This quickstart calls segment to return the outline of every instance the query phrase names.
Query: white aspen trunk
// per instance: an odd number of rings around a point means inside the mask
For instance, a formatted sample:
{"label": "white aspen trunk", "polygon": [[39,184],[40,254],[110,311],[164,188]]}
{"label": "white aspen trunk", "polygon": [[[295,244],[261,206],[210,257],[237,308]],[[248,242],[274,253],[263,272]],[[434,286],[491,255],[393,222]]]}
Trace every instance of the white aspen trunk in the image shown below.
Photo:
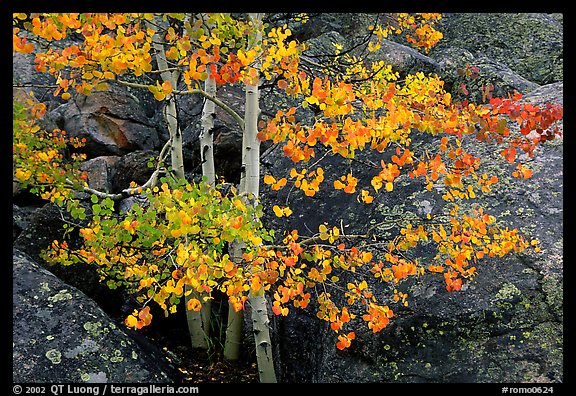
{"label": "white aspen trunk", "polygon": [[[216,183],[216,178],[213,151],[213,132],[215,112],[215,103],[206,99],[203,108],[201,121],[202,129],[199,137],[200,143],[200,153],[202,168],[202,175],[206,178],[206,182],[213,187]],[[201,310],[197,312],[191,311],[187,311],[187,321],[192,347],[207,350],[211,344],[209,343],[211,311],[212,307],[211,300],[203,301]],[[216,97],[216,84],[215,80],[210,78],[205,81],[205,91],[212,96]],[[191,292],[185,298],[186,305],[191,298],[195,298],[201,301],[201,296],[187,285],[185,287],[185,293]]]}
{"label": "white aspen trunk", "polygon": [[178,179],[185,179],[182,146],[183,148],[183,141],[181,132],[178,126],[175,98],[172,93],[168,100],[168,102],[164,110],[165,119],[167,121],[172,143],[171,148],[171,163],[173,172]]}
{"label": "white aspen trunk", "polygon": [[[257,124],[260,111],[259,104],[259,94],[258,81],[255,85],[246,85],[245,124],[243,139],[243,173],[245,192],[255,205],[259,195],[260,165],[260,142],[257,136]],[[272,344],[270,334],[270,324],[266,299],[263,290],[256,294],[250,292],[248,298],[251,308],[251,315],[259,375],[261,383],[276,383],[276,378],[273,357]],[[256,30],[253,46],[260,46],[262,41],[261,20],[262,14],[251,13],[250,17]]]}
{"label": "white aspen trunk", "polygon": [[[169,133],[171,142],[171,165],[176,177],[180,179],[185,177],[184,172],[183,153],[182,149],[183,145],[181,132],[178,125],[175,97],[172,93],[166,99],[166,105],[164,109],[164,117],[167,123]],[[163,35],[156,31],[153,37],[153,45],[156,52],[156,59],[159,70],[166,70],[161,72],[161,76],[164,81],[170,81],[173,89],[176,89],[180,73],[179,71],[168,71],[168,64],[166,59],[165,50],[163,45],[165,41]],[[156,28],[151,25],[150,27]]]}
{"label": "white aspen trunk", "polygon": [[[199,137],[200,143],[200,155],[202,166],[202,175],[206,177],[207,184],[215,185],[216,177],[214,160],[213,137],[213,133],[215,114],[215,103],[207,99],[205,99],[201,120],[202,130]],[[205,92],[214,97],[216,96],[216,83],[214,79],[208,78],[205,82]]]}
{"label": "white aspen trunk", "polygon": [[[225,342],[223,354],[225,359],[229,361],[234,361],[239,360],[242,342],[243,322],[243,311],[235,311],[231,303],[228,303],[228,311]],[[238,241],[235,241],[229,244],[230,254],[231,260],[235,263],[239,263],[243,252],[244,244]]]}
{"label": "white aspen trunk", "polygon": [[[257,122],[259,110],[258,99],[259,94],[257,85],[246,87],[246,111],[245,122],[246,128],[244,132],[243,146],[245,175],[244,179],[245,187],[245,191],[255,204],[259,194],[259,179],[260,143],[257,137]],[[270,324],[265,293],[255,294],[250,292],[248,299],[251,306],[251,314],[260,382],[265,383],[276,382],[270,333]]]}
{"label": "white aspen trunk", "polygon": [[[171,94],[166,99],[167,103],[164,109],[164,116],[167,123],[171,144],[171,165],[175,176],[179,179],[185,179],[183,156],[183,141],[181,132],[178,123],[175,96]],[[211,307],[209,302],[203,304],[203,309],[197,312],[186,309],[186,314],[191,343],[192,348],[208,349],[208,333]],[[164,81],[170,81],[173,89],[176,89],[180,73],[176,70],[172,72],[168,70],[168,65],[165,54],[163,34],[158,31],[154,34],[153,41],[153,45],[156,52],[156,59],[159,70],[166,70],[160,73]],[[193,291],[188,295],[185,294],[191,289],[186,285],[184,299],[186,308],[189,298],[198,297]],[[161,21],[155,21],[161,25]]]}

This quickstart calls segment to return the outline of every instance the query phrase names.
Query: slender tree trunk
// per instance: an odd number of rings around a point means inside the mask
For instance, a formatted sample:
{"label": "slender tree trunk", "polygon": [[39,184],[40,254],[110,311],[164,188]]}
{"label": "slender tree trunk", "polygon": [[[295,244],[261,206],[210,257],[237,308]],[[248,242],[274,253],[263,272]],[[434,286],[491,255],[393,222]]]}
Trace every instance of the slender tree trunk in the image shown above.
{"label": "slender tree trunk", "polygon": [[[167,123],[171,144],[171,165],[176,177],[180,179],[185,179],[183,156],[183,141],[181,132],[178,123],[175,98],[174,94],[170,94],[166,100],[166,104],[164,110],[164,116]],[[203,310],[197,312],[186,309],[186,314],[192,348],[197,348],[208,349],[208,336],[210,305],[205,303]],[[159,70],[167,70],[160,74],[164,81],[170,81],[173,89],[176,89],[178,81],[180,75],[179,71],[168,71],[168,65],[163,44],[165,41],[163,35],[158,30],[153,39],[153,43],[156,54],[156,59]],[[189,299],[195,296],[194,290],[187,296],[185,295],[185,308]],[[191,289],[187,286],[185,289],[186,294]],[[163,25],[163,21],[157,20],[156,23]]]}
{"label": "slender tree trunk", "polygon": [[[259,180],[260,142],[256,136],[257,132],[257,122],[259,110],[258,101],[259,94],[257,85],[246,87],[246,112],[243,151],[245,158],[243,162],[245,171],[245,192],[249,194],[255,203],[259,193]],[[251,306],[251,316],[255,341],[260,382],[267,383],[276,381],[272,350],[269,319],[266,298],[263,292],[256,294],[250,293],[248,299]]]}
{"label": "slender tree trunk", "polygon": [[[167,123],[171,142],[171,166],[177,178],[184,178],[184,168],[182,147],[183,147],[182,135],[178,125],[175,96],[171,94],[167,97],[164,112],[164,117]],[[161,76],[164,81],[170,81],[173,89],[176,89],[180,73],[179,71],[168,71],[168,64],[166,58],[165,50],[163,44],[165,41],[161,33],[158,31],[154,34],[153,41],[153,45],[156,52],[156,59],[159,70],[167,70],[161,73]],[[156,21],[162,25],[161,21]],[[155,26],[150,26],[156,28]]]}
{"label": "slender tree trunk", "polygon": [[[200,153],[202,168],[202,174],[208,184],[214,186],[216,182],[216,178],[213,153],[213,132],[215,112],[215,103],[209,100],[205,100],[201,119],[202,129],[199,139],[200,141]],[[209,339],[210,335],[210,322],[212,305],[210,300],[202,301],[202,307],[200,311],[188,311],[187,316],[187,321],[192,347],[207,350],[210,345]],[[205,81],[205,91],[212,96],[216,97],[216,84],[215,80],[210,78]],[[192,297],[201,300],[201,296],[186,284],[185,291],[188,295],[184,297],[186,304]]]}
{"label": "slender tree trunk", "polygon": [[[243,322],[243,311],[235,311],[231,303],[228,303],[228,311],[226,333],[224,352],[224,358],[229,361],[235,361],[239,359],[242,344]],[[229,246],[231,260],[236,263],[241,262],[244,245],[238,241],[233,241]]]}
{"label": "slender tree trunk", "polygon": [[[246,85],[245,128],[243,136],[243,162],[245,192],[255,205],[259,195],[260,165],[260,142],[257,136],[257,124],[260,111],[259,104],[259,82],[254,82],[254,85]],[[260,382],[265,383],[272,383],[276,381],[270,333],[270,324],[266,299],[262,290],[256,293],[250,292],[248,299],[251,306],[251,314]],[[261,26],[261,14],[250,13],[250,17],[255,26],[254,46],[260,46],[262,41]]]}
{"label": "slender tree trunk", "polygon": [[[211,185],[215,185],[216,179],[214,159],[213,138],[213,133],[215,114],[215,102],[205,99],[202,115],[201,124],[202,122],[202,130],[199,137],[200,143],[200,154],[202,165],[202,175],[206,178],[206,182]],[[214,79],[208,78],[205,82],[205,92],[214,97],[216,96],[216,83]]]}

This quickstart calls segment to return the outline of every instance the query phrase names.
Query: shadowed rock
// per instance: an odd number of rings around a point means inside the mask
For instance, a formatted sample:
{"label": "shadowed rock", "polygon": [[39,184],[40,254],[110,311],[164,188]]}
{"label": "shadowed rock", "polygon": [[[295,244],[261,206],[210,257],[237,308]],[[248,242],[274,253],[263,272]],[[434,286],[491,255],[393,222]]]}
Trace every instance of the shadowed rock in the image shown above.
{"label": "shadowed rock", "polygon": [[13,250],[13,382],[61,383],[128,382],[135,383],[150,382],[157,383],[174,382],[174,375],[165,359],[154,349],[144,349],[125,333],[123,329],[109,319],[93,301],[75,288],[64,283],[47,271],[41,268],[22,252]]}

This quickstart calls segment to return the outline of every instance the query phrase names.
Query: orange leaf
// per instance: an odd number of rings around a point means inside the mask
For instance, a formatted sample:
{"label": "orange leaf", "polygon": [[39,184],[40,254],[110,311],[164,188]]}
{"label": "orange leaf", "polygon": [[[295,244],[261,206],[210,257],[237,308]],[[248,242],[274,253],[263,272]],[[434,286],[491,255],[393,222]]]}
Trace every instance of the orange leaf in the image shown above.
{"label": "orange leaf", "polygon": [[270,175],[265,175],[264,178],[264,183],[269,185],[275,183],[276,181],[274,177]]}
{"label": "orange leaf", "polygon": [[295,265],[295,258],[293,257],[286,257],[284,260],[285,265],[289,267],[291,267]]}
{"label": "orange leaf", "polygon": [[197,299],[196,298],[192,298],[188,300],[187,305],[187,309],[190,310],[197,311],[195,312],[200,311],[200,310],[202,306],[201,302]]}
{"label": "orange leaf", "polygon": [[334,184],[335,189],[342,189],[346,187],[345,183],[344,185],[340,180],[336,180],[335,179]]}
{"label": "orange leaf", "polygon": [[264,141],[267,140],[267,134],[265,132],[261,131],[257,133],[257,137],[260,141]]}
{"label": "orange leaf", "polygon": [[272,310],[274,314],[279,315],[281,315],[282,311],[282,307],[280,305],[276,305],[276,304],[272,306]]}
{"label": "orange leaf", "polygon": [[234,221],[232,224],[232,227],[236,229],[238,229],[242,226],[243,220],[244,219],[240,216],[238,216]]}
{"label": "orange leaf", "polygon": [[224,264],[223,268],[225,272],[229,272],[233,270],[234,268],[234,263],[230,261],[229,261]]}

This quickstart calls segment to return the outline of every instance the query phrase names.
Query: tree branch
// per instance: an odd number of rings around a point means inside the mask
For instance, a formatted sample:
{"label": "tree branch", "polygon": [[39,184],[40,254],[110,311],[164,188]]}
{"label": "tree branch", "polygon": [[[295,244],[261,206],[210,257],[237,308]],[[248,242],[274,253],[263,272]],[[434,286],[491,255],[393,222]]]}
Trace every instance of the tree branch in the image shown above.
{"label": "tree branch", "polygon": [[[100,198],[109,198],[115,201],[134,194],[139,190],[141,190],[154,187],[158,182],[158,176],[162,170],[161,164],[162,164],[168,152],[168,148],[172,145],[168,140],[163,147],[158,157],[158,163],[156,168],[148,180],[143,185],[124,189],[119,193],[114,194],[101,191],[85,186],[82,187],[82,191],[88,193],[93,194]],[[74,182],[69,179],[66,179],[66,185],[75,186]]]}

